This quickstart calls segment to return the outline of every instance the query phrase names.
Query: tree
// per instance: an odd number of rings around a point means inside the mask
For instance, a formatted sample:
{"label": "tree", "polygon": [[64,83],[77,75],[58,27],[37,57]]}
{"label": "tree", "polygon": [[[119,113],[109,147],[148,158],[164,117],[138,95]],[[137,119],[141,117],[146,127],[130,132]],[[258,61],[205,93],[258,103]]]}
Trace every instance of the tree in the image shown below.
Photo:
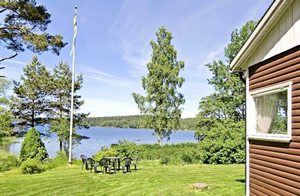
{"label": "tree", "polygon": [[36,53],[40,53],[46,51],[50,51],[57,55],[61,52],[59,50],[67,44],[63,42],[63,37],[60,35],[51,35],[46,32],[48,24],[51,22],[51,15],[49,14],[44,6],[36,4],[35,0],[14,0],[6,1],[2,0],[0,3],[0,11],[1,17],[3,21],[0,25],[0,42],[2,46],[14,53],[11,56],[0,59],[0,62],[9,59],[16,57],[19,53],[25,51],[25,48],[30,50]]}
{"label": "tree", "polygon": [[139,108],[141,113],[145,115],[145,124],[147,128],[153,129],[160,143],[165,136],[169,139],[169,137],[173,130],[178,127],[182,109],[180,106],[185,102],[183,95],[178,90],[182,85],[184,81],[184,78],[179,76],[180,70],[184,69],[184,61],[177,61],[177,53],[174,47],[171,43],[172,38],[172,34],[163,27],[162,26],[156,34],[157,38],[157,41],[151,41],[150,43],[152,47],[152,56],[151,61],[147,64],[148,72],[147,76],[142,78],[142,87],[147,92],[145,96],[133,93],[133,97]]}
{"label": "tree", "polygon": [[[236,121],[245,120],[246,111],[245,104],[245,86],[244,82],[240,78],[240,73],[232,72],[230,70],[229,64],[237,54],[240,49],[246,41],[249,36],[254,29],[256,24],[254,21],[249,21],[239,30],[234,30],[231,35],[231,41],[225,49],[225,55],[227,62],[227,64],[220,60],[206,65],[214,76],[210,79],[208,79],[208,83],[214,87],[215,92],[211,95],[208,96],[201,99],[199,106],[200,111],[198,115],[199,120],[198,127],[205,129],[213,123],[214,119],[218,121],[224,119],[230,119]],[[209,121],[206,119],[212,119]]]}
{"label": "tree", "polygon": [[[50,132],[55,132],[58,136],[60,144],[60,150],[64,149],[68,149],[67,147],[69,139],[69,125],[71,102],[70,104],[71,95],[72,73],[67,63],[60,62],[57,66],[54,67],[53,72],[52,78],[50,86],[51,99],[50,106],[52,114],[52,119],[50,128]],[[82,97],[76,93],[81,89],[83,82],[83,78],[80,74],[76,79],[74,85],[74,128],[76,124],[80,129],[81,127],[82,120],[88,116],[88,114],[82,113],[76,113],[84,103],[84,101],[79,99]],[[74,138],[80,138],[74,132]]]}
{"label": "tree", "polygon": [[24,161],[28,159],[37,159],[41,161],[46,160],[44,159],[48,158],[48,154],[44,144],[40,137],[40,135],[38,131],[35,128],[31,128],[26,134],[23,142],[21,147],[20,156],[21,161]]}
{"label": "tree", "polygon": [[225,49],[225,55],[227,62],[227,64],[222,61],[215,61],[212,63],[206,65],[214,76],[207,82],[214,87],[215,93],[201,99],[199,106],[200,111],[197,117],[198,119],[197,127],[198,130],[195,135],[196,138],[201,138],[200,147],[203,151],[202,161],[205,163],[240,163],[245,162],[245,155],[244,151],[245,147],[245,90],[245,85],[240,73],[231,72],[228,64],[232,61],[248,38],[255,27],[256,23],[252,21],[248,21],[240,30],[234,30],[231,36],[231,41]]}
{"label": "tree", "polygon": [[42,65],[36,56],[34,56],[31,63],[26,65],[23,70],[25,75],[20,76],[21,82],[14,81],[14,92],[16,96],[12,99],[12,103],[11,110],[15,117],[19,120],[21,120],[20,124],[24,125],[28,125],[34,128],[36,124],[40,124],[45,122],[45,117],[47,117],[46,113],[49,112],[49,101],[48,90],[50,74],[46,69],[45,65]]}
{"label": "tree", "polygon": [[2,139],[2,137],[6,136],[10,136],[13,132],[12,125],[12,115],[8,108],[9,101],[6,95],[6,92],[9,88],[11,83],[9,81],[2,78],[0,78],[0,143]]}

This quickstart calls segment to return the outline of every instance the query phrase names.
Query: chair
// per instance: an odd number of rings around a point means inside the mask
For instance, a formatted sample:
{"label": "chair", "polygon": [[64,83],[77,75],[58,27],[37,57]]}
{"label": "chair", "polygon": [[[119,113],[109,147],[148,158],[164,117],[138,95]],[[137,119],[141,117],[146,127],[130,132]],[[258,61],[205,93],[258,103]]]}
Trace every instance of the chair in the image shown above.
{"label": "chair", "polygon": [[[100,165],[102,169],[103,174],[108,172],[107,171],[108,169],[108,171],[111,175],[111,170],[113,167],[109,164],[109,160],[105,158],[102,158],[99,162]],[[114,173],[116,173],[116,168],[114,168]]]}
{"label": "chair", "polygon": [[[122,160],[124,163],[124,165],[122,165],[122,170],[124,174],[125,172],[125,168],[126,170],[126,172],[131,172],[131,168],[130,167],[132,164],[132,158],[128,157],[127,157]],[[136,169],[136,166],[135,167]]]}
{"label": "chair", "polygon": [[89,168],[88,169],[87,157],[85,155],[81,155],[80,157],[82,161],[82,171],[85,165],[85,169],[88,170]]}
{"label": "chair", "polygon": [[132,160],[131,164],[134,166],[134,170],[137,171],[137,163],[139,159],[139,157],[135,157],[137,158],[132,158]]}
{"label": "chair", "polygon": [[100,166],[101,166],[100,161],[97,161],[91,158],[89,158],[87,159],[87,163],[88,163],[90,167],[89,168],[91,173],[93,169],[95,174],[96,173],[98,172],[97,167]]}

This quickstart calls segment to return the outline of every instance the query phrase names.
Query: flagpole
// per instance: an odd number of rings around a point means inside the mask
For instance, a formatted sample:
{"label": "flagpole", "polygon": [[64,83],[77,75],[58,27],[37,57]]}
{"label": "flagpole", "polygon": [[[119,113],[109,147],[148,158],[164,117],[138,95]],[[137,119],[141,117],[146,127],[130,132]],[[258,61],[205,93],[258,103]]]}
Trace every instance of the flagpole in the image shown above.
{"label": "flagpole", "polygon": [[74,26],[74,34],[73,38],[72,53],[73,57],[72,58],[72,79],[71,96],[71,103],[70,120],[70,129],[69,146],[69,158],[68,163],[71,164],[72,164],[72,143],[73,125],[73,121],[74,99],[74,91],[75,73],[75,45],[77,29],[77,23],[76,19],[77,15],[77,6],[75,6]]}

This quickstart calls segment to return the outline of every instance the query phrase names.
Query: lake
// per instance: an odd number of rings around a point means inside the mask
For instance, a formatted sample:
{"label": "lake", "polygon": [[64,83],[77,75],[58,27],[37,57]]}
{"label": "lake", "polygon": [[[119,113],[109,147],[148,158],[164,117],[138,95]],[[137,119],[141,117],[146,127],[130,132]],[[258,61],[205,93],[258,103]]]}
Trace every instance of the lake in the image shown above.
{"label": "lake", "polygon": [[[95,126],[88,129],[81,129],[76,132],[81,135],[87,136],[91,139],[82,139],[80,144],[76,145],[73,150],[73,157],[79,158],[82,153],[88,156],[94,155],[98,151],[104,146],[108,147],[112,144],[116,144],[120,140],[126,140],[134,142],[138,144],[153,144],[157,142],[156,136],[152,134],[154,131],[147,129],[138,129],[122,128],[118,128],[96,127]],[[176,131],[170,136],[170,140],[167,142],[164,139],[163,143],[177,143],[192,142],[197,142],[194,138],[194,131]],[[52,134],[50,138],[42,138],[44,142],[50,157],[54,157],[59,148],[56,134]],[[15,154],[19,154],[23,138],[17,138],[12,144],[8,144],[4,146],[0,146],[0,148]],[[46,129],[38,126],[38,130],[43,133]]]}

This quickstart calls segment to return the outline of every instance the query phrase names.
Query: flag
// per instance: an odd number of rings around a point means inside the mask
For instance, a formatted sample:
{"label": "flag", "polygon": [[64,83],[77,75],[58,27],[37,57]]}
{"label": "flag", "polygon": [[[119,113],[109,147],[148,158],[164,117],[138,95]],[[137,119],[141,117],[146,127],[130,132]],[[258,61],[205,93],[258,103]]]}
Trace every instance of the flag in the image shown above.
{"label": "flag", "polygon": [[74,30],[73,37],[72,50],[71,48],[70,57],[74,51],[75,46],[76,42],[77,28],[77,17],[76,10],[77,12],[77,7],[75,7],[75,13],[73,22],[73,26]]}

